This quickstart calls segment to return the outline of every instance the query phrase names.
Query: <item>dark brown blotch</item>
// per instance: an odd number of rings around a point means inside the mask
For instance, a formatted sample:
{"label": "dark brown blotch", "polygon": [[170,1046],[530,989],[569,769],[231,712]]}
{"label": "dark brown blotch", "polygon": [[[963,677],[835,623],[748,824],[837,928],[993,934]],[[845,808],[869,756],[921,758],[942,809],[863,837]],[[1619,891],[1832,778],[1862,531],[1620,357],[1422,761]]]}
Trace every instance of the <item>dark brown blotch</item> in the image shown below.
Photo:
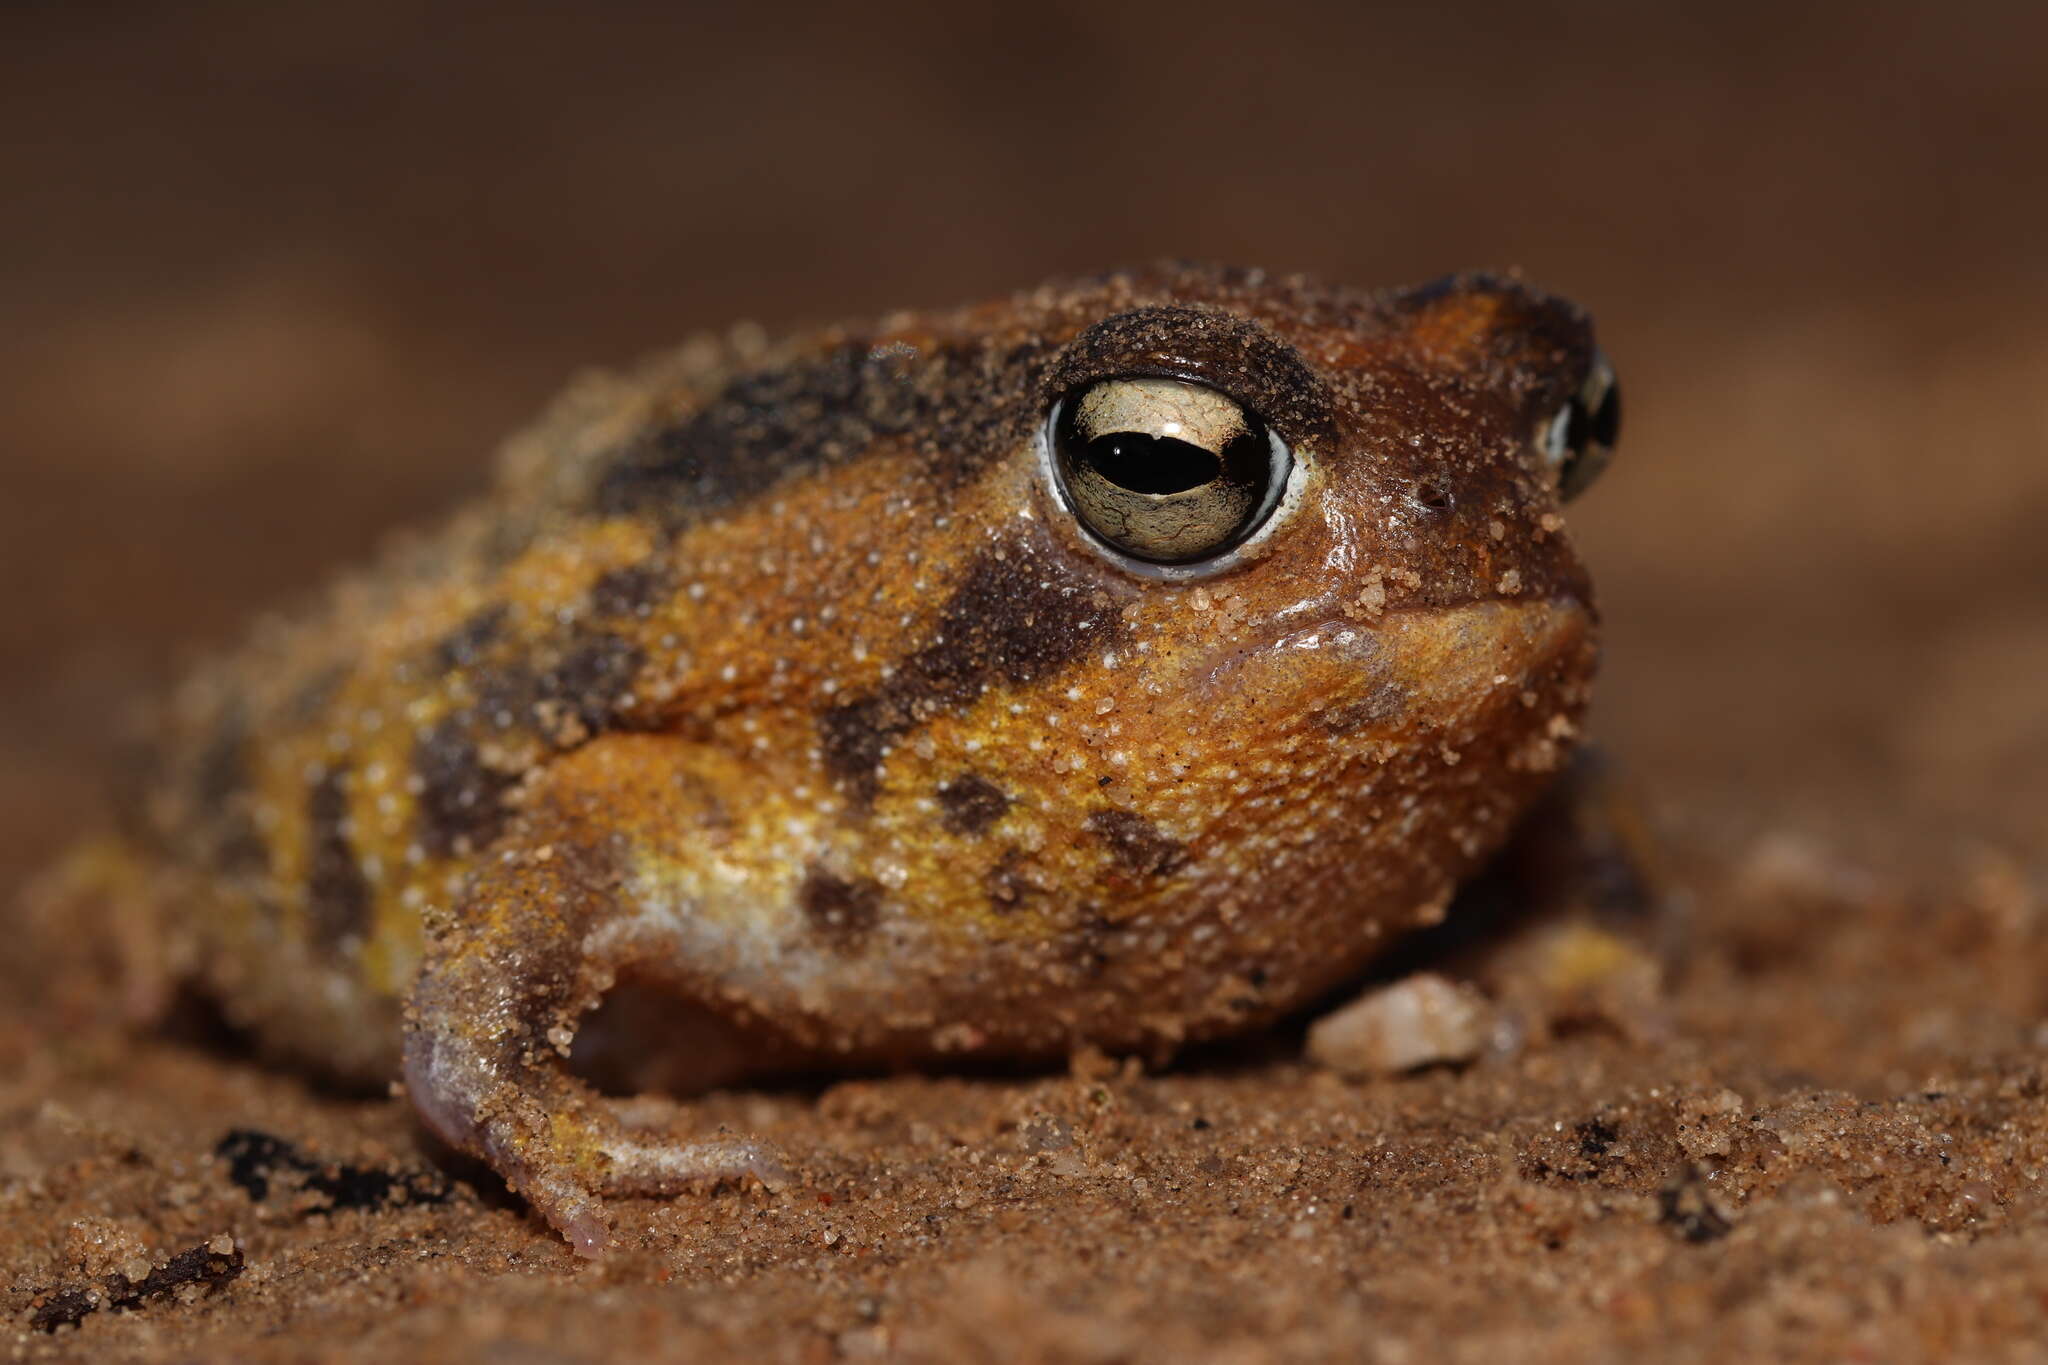
{"label": "dark brown blotch", "polygon": [[469,616],[434,647],[434,661],[440,673],[475,666],[492,644],[500,638],[511,611],[509,604],[499,603],[480,609]]}
{"label": "dark brown blotch", "polygon": [[[615,728],[645,659],[644,651],[631,640],[581,627],[544,646],[535,647],[536,665],[509,665],[479,669],[475,677],[475,716],[499,732],[523,730],[558,746]],[[566,733],[562,727],[568,721],[576,722]]]}
{"label": "dark brown blotch", "polygon": [[1006,813],[1012,803],[1007,794],[979,774],[968,772],[939,786],[936,791],[943,827],[954,834],[980,835]]}
{"label": "dark brown blotch", "polygon": [[879,767],[897,737],[915,723],[885,696],[876,696],[828,708],[819,718],[820,742],[824,764],[835,780],[859,803],[871,803],[878,792],[880,781]]}
{"label": "dark brown blotch", "polygon": [[1012,847],[1006,849],[985,875],[983,883],[991,910],[998,915],[1008,916],[1027,908],[1030,902],[1044,894],[1046,890],[1034,876],[1026,855],[1019,849]]}
{"label": "dark brown blotch", "polygon": [[574,640],[554,665],[539,676],[537,690],[538,700],[560,702],[576,715],[590,731],[609,729],[630,695],[634,679],[645,661],[644,651],[636,644],[618,636],[590,633]]}
{"label": "dark brown blotch", "polygon": [[739,374],[700,410],[636,438],[610,459],[593,490],[592,508],[601,515],[644,516],[672,530],[767,493],[783,481],[804,471],[852,463],[884,449],[915,450],[936,487],[955,487],[1016,446],[1040,416],[1038,393],[1047,345],[1036,339],[1021,344],[970,335],[917,346],[875,345],[865,338],[848,338],[818,353]]}
{"label": "dark brown blotch", "polygon": [[988,549],[971,562],[941,611],[925,645],[912,652],[877,691],[827,710],[820,718],[821,745],[828,770],[857,801],[871,803],[879,787],[878,767],[896,742],[930,718],[969,707],[990,684],[1026,685],[1053,675],[1087,653],[1122,643],[1126,628],[1114,604],[1097,600],[1098,587],[1064,570],[1056,561],[1015,544]]}
{"label": "dark brown blotch", "polygon": [[1126,870],[1141,877],[1156,877],[1169,875],[1181,869],[1187,863],[1187,852],[1184,844],[1167,836],[1148,820],[1132,811],[1116,808],[1095,811],[1086,822],[1087,830],[1102,841],[1118,864]]}
{"label": "dark brown blotch", "polygon": [[799,905],[812,929],[831,946],[840,952],[854,952],[862,948],[881,917],[882,887],[870,877],[844,878],[817,866],[811,866],[798,892]]}
{"label": "dark brown blotch", "polygon": [[178,836],[207,849],[211,865],[225,875],[254,874],[268,866],[269,852],[251,816],[248,797],[250,746],[247,704],[238,696],[224,704],[196,762],[193,777],[194,802],[186,831]]}
{"label": "dark brown blotch", "polygon": [[647,616],[668,589],[671,577],[663,567],[651,561],[610,570],[601,576],[589,591],[589,607],[594,615],[606,618],[639,618]]}
{"label": "dark brown blotch", "polygon": [[974,560],[941,614],[935,642],[915,658],[916,671],[939,685],[995,677],[1018,686],[1050,676],[1089,651],[1123,641],[1125,625],[1110,603],[1096,601],[1097,585],[1068,573],[1057,561],[1020,546],[988,550]]}
{"label": "dark brown blotch", "polygon": [[322,773],[309,792],[307,806],[310,849],[306,903],[314,940],[328,948],[366,936],[373,894],[348,835],[348,775],[345,769],[330,769]]}
{"label": "dark brown blotch", "polygon": [[861,456],[881,437],[909,431],[919,415],[914,388],[905,382],[901,358],[893,353],[873,354],[865,341],[848,341],[817,357],[737,376],[717,397],[679,423],[651,433],[623,452],[598,481],[594,502],[600,514],[649,516],[674,526],[758,495],[798,470]]}
{"label": "dark brown blotch", "polygon": [[557,750],[621,726],[625,709],[645,653],[628,639],[579,625],[534,648],[539,665],[475,663],[469,676],[475,703],[429,726],[415,742],[412,764],[419,781],[419,839],[434,856],[451,856],[483,847],[495,838],[505,822],[504,798],[519,775],[494,769],[483,760],[484,740],[501,745],[524,735]]}
{"label": "dark brown blotch", "polygon": [[483,847],[494,839],[504,823],[503,798],[515,779],[485,766],[470,730],[477,717],[465,711],[434,724],[419,736],[413,754],[413,769],[420,782],[419,807],[419,835],[422,846],[433,856],[446,857]]}

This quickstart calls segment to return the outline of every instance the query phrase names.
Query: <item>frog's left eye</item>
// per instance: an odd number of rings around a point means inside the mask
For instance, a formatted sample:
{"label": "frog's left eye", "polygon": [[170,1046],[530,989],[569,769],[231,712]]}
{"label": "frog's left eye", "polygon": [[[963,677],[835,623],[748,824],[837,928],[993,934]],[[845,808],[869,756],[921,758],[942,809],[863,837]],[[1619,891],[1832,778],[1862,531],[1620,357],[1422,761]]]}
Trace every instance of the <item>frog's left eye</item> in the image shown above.
{"label": "frog's left eye", "polygon": [[1256,531],[1277,505],[1293,464],[1289,449],[1259,417],[1216,389],[1174,378],[1126,377],[1097,381],[1060,400],[1050,414],[1048,436],[1062,493],[1084,527],[1109,545],[1141,560],[1178,565],[1210,558],[1234,547]]}
{"label": "frog's left eye", "polygon": [[1614,370],[1602,354],[1597,353],[1579,392],[1544,423],[1538,438],[1538,450],[1556,471],[1561,498],[1571,499],[1591,484],[1609,461],[1618,436],[1620,417],[1620,391]]}

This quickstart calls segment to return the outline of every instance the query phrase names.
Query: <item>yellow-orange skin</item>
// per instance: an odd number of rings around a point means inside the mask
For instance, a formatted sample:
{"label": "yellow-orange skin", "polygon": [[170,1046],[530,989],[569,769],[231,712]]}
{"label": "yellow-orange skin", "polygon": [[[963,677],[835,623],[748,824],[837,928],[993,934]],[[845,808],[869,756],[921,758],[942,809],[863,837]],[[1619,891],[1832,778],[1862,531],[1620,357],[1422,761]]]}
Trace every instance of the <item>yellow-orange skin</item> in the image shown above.
{"label": "yellow-orange skin", "polygon": [[[504,453],[499,489],[437,533],[399,546],[302,620],[265,624],[239,654],[194,677],[172,704],[162,767],[137,833],[179,957],[239,1019],[276,1046],[348,1075],[391,1075],[406,1033],[409,1086],[432,1126],[486,1156],[587,1252],[604,1245],[597,1195],[768,1165],[756,1152],[704,1151],[663,1178],[559,1065],[578,1020],[621,973],[646,978],[788,1051],[888,1060],[951,1054],[1052,1055],[1081,1043],[1156,1051],[1257,1023],[1341,982],[1401,930],[1433,921],[1568,754],[1594,669],[1594,613],[1533,436],[1591,364],[1590,330],[1570,307],[1492,279],[1375,296],[1221,270],[1164,269],[1045,288],[1003,303],[792,338],[697,343],[626,376],[586,378]],[[1294,448],[1304,477],[1268,535],[1214,572],[1150,578],[1102,554],[1048,481],[1038,447],[1044,409],[1067,379],[1118,372],[1185,373],[1255,407]],[[916,390],[934,426],[875,419],[862,450],[828,449],[734,495],[714,467],[704,510],[660,482],[604,482],[649,431],[749,447],[764,423],[828,419],[846,393],[802,377],[827,354],[870,366],[882,406]],[[796,374],[778,409],[687,427],[739,378]],[[606,705],[587,708],[572,683],[595,668]]]}

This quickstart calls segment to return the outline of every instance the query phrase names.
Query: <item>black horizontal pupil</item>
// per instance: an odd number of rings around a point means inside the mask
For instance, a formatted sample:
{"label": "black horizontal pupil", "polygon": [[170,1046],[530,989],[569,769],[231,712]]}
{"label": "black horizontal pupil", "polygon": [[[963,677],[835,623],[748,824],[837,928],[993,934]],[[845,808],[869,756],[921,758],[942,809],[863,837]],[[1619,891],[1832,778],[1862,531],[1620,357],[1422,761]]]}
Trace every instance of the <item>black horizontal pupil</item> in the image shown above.
{"label": "black horizontal pupil", "polygon": [[1185,441],[1135,432],[1116,432],[1094,438],[1087,446],[1081,459],[1107,480],[1133,492],[1161,495],[1183,492],[1213,482],[1221,471],[1221,462],[1215,454]]}

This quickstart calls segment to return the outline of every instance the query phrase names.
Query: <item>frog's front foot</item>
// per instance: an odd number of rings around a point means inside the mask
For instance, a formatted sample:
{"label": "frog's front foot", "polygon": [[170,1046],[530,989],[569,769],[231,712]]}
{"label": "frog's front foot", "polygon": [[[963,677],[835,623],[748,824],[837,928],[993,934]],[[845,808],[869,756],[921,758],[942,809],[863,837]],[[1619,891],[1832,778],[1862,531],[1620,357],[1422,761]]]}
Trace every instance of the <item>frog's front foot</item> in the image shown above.
{"label": "frog's front foot", "polygon": [[446,1027],[446,1015],[430,1007],[444,993],[440,982],[421,979],[405,1043],[405,1076],[409,1094],[424,1123],[448,1144],[481,1157],[585,1258],[602,1258],[611,1243],[611,1222],[604,1203],[606,1197],[671,1195],[722,1180],[753,1178],[772,1191],[791,1183],[778,1153],[764,1143],[736,1138],[689,1140],[644,1123],[645,1101],[633,1101],[630,1119],[621,1104],[595,1095],[568,1073],[561,1057],[544,1040],[540,1047],[483,1038],[473,1026]]}
{"label": "frog's front foot", "polygon": [[456,912],[436,924],[405,1009],[404,1074],[410,1097],[425,1124],[452,1146],[483,1158],[585,1257],[601,1257],[610,1242],[609,1196],[666,1196],[721,1179],[753,1178],[772,1189],[789,1183],[784,1166],[769,1146],[740,1138],[688,1139],[669,1128],[670,1112],[651,1120],[647,1100],[605,1100],[569,1071],[568,1052],[582,1021],[622,972],[638,964],[665,965],[673,941],[643,929],[619,890],[617,811],[643,811],[653,827],[672,832],[687,826],[672,802],[688,788],[674,780],[672,746],[652,738],[620,738],[596,743],[556,768],[518,822],[483,859]]}

